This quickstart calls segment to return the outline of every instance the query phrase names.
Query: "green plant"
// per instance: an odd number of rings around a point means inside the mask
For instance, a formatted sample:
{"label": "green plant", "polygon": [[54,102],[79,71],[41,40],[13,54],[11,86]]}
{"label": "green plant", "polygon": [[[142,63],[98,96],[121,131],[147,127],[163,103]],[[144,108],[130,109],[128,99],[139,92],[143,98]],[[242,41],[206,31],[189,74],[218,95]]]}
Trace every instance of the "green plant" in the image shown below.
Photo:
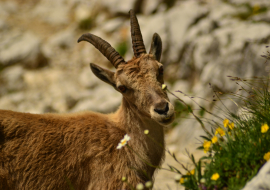
{"label": "green plant", "polygon": [[267,12],[268,8],[265,6],[261,6],[257,4],[253,5],[252,5],[248,3],[245,3],[239,6],[246,8],[242,10],[237,13],[238,14],[236,14],[232,16],[241,20],[246,20],[255,15]]}
{"label": "green plant", "polygon": [[189,105],[186,105],[182,103],[181,102],[176,100],[174,103],[175,111],[176,109],[175,116],[175,120],[172,124],[171,127],[172,125],[172,129],[173,128],[178,125],[181,121],[181,119],[187,117],[190,111],[188,111],[192,109],[193,108]]}
{"label": "green plant", "polygon": [[94,27],[95,23],[94,19],[91,17],[84,19],[79,22],[79,28],[82,30],[88,30]]}
{"label": "green plant", "polygon": [[123,41],[117,44],[115,49],[116,49],[117,52],[123,57],[124,57],[128,50],[128,44],[126,40],[123,40]]}
{"label": "green plant", "polygon": [[[256,78],[246,80],[236,77],[230,77],[240,88],[239,93],[233,93],[229,95],[231,100],[235,102],[241,112],[236,114],[225,107],[224,117],[217,116],[205,110],[208,113],[213,115],[216,118],[212,120],[206,120],[202,117],[197,116],[192,113],[205,130],[204,122],[212,126],[211,132],[207,131],[205,136],[200,136],[203,140],[202,144],[199,148],[205,151],[205,156],[196,161],[192,155],[190,157],[194,165],[194,171],[182,176],[178,181],[188,189],[241,189],[258,171],[262,166],[270,157],[270,132],[269,128],[270,122],[270,92],[268,91],[269,83],[268,77]],[[216,96],[219,101],[222,101],[217,92]]]}

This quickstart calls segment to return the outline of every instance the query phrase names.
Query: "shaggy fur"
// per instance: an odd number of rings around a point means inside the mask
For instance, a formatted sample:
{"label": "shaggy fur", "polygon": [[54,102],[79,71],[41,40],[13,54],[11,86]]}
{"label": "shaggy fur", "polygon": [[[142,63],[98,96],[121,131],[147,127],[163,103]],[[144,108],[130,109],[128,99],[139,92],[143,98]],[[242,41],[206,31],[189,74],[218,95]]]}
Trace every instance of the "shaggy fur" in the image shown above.
{"label": "shaggy fur", "polygon": [[[164,154],[164,149],[157,145],[155,141],[164,146],[163,124],[154,117],[166,117],[150,111],[159,102],[164,100],[168,101],[167,95],[161,88],[161,83],[158,74],[159,63],[146,54],[140,58],[136,59],[117,69],[116,73],[109,76],[107,80],[113,82],[112,86],[116,87],[118,83],[125,84],[129,90],[123,94],[123,98],[121,106],[115,113],[106,115],[92,112],[85,112],[74,114],[34,114],[0,110],[0,190],[24,190],[37,189],[42,190],[49,189],[66,190],[72,187],[79,190],[94,189],[106,190],[111,189],[129,189],[128,185],[120,180],[123,176],[127,177],[129,183],[134,186],[139,183],[144,183],[149,180],[153,180],[153,176],[156,168],[150,167],[147,163],[157,166],[161,164]],[[119,150],[115,148],[126,133],[132,138],[128,143],[131,149],[126,146]],[[150,131],[149,135],[154,138],[154,142],[143,133],[146,129]],[[169,123],[173,120],[173,116],[170,112],[171,116]]]}

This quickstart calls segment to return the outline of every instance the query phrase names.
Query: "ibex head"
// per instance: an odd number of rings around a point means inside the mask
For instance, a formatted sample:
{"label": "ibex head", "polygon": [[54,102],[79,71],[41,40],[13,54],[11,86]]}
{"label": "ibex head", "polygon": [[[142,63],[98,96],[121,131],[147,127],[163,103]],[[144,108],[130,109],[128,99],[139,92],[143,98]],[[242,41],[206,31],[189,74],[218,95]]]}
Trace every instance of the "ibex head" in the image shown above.
{"label": "ibex head", "polygon": [[111,85],[122,94],[127,106],[137,112],[151,118],[161,124],[168,124],[172,122],[174,118],[174,106],[170,103],[166,93],[162,88],[163,80],[163,65],[159,62],[160,60],[162,49],[162,42],[160,37],[156,32],[153,36],[150,50],[148,55],[146,52],[138,21],[134,12],[130,9],[131,28],[131,32],[134,55],[133,59],[126,62],[110,44],[104,40],[90,33],[84,34],[78,39],[78,42],[87,41],[93,45],[113,64],[116,69],[116,73],[98,66],[92,63],[90,65],[92,72],[101,80]]}

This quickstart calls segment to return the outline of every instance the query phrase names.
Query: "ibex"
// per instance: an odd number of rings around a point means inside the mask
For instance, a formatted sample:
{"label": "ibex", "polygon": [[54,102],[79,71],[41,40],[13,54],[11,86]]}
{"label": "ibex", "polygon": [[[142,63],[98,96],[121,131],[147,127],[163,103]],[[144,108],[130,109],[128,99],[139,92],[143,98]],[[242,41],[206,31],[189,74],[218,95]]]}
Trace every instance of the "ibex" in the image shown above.
{"label": "ibex", "polygon": [[[115,72],[104,69],[92,63],[90,65],[92,71],[98,78],[112,86],[123,95],[122,102],[119,108],[115,113],[105,114],[85,111],[80,113],[62,114],[38,114],[22,113],[0,109],[0,190],[67,190],[71,188],[78,190],[118,190],[130,189],[129,185],[121,181],[122,177],[126,177],[130,185],[134,187],[139,183],[144,183],[149,180],[153,180],[153,176],[156,168],[149,165],[160,166],[164,156],[164,150],[156,142],[164,146],[164,125],[171,123],[174,118],[174,107],[169,101],[166,92],[162,90],[163,78],[163,67],[160,62],[162,43],[159,35],[154,33],[149,54],[146,53],[138,21],[132,9],[130,13],[131,25],[131,32],[134,55],[133,59],[126,62],[112,46],[102,39],[90,33],[84,34],[79,38],[78,42],[85,41],[89,42],[97,48],[116,68]],[[117,146],[126,134],[131,136],[127,146],[117,150]],[[149,130],[150,138],[144,134],[144,130]]]}

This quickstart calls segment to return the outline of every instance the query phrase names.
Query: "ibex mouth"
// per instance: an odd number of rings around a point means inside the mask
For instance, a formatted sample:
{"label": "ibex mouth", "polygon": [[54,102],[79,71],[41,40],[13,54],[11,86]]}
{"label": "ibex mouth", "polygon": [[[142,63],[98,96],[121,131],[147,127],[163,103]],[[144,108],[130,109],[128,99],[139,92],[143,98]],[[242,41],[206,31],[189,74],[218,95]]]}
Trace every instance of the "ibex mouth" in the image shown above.
{"label": "ibex mouth", "polygon": [[151,118],[155,120],[161,124],[163,125],[167,125],[173,122],[173,121],[175,117],[174,111],[174,107],[169,101],[166,106],[166,114],[165,111],[161,113],[154,108],[152,107],[150,110]]}
{"label": "ibex mouth", "polygon": [[175,117],[175,115],[173,114],[171,115],[166,117],[160,122],[163,124],[167,125],[173,122],[173,121]]}

